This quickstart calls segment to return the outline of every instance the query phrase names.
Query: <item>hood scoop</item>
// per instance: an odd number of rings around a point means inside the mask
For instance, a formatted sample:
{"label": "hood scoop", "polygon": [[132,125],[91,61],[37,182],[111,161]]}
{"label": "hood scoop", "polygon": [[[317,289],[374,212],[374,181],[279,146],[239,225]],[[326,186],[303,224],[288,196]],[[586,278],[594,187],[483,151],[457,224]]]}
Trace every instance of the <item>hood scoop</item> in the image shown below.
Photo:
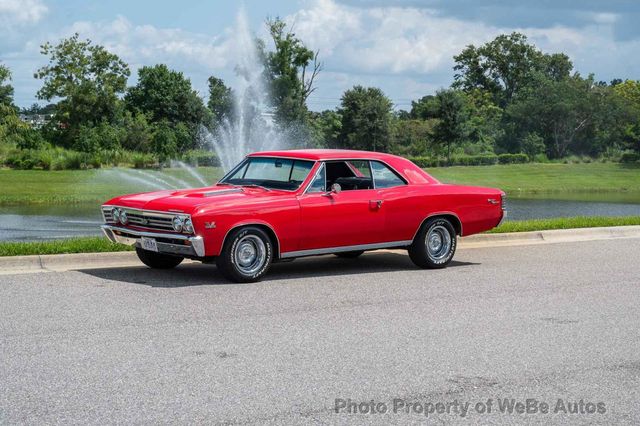
{"label": "hood scoop", "polygon": [[230,188],[228,189],[216,190],[212,191],[196,193],[192,193],[187,195],[188,197],[192,197],[207,198],[216,196],[221,195],[225,195],[227,194],[243,192],[242,188]]}

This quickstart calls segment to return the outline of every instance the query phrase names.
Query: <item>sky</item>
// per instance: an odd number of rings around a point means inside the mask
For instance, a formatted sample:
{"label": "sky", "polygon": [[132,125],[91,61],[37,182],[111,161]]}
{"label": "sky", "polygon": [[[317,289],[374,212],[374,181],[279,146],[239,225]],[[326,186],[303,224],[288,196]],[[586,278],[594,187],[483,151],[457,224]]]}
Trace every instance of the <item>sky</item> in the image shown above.
{"label": "sky", "polygon": [[243,2],[191,0],[184,1],[148,0],[0,0],[0,61],[12,70],[16,105],[24,107],[38,101],[35,95],[42,82],[33,78],[33,73],[47,62],[38,47],[46,41],[55,42],[76,32],[116,53],[129,64],[132,72],[129,84],[135,84],[137,68],[162,62],[185,74],[199,93],[205,98],[207,76],[217,75],[233,86],[235,58],[234,28],[240,8],[245,9],[251,29],[258,37],[267,38],[264,21],[268,17],[282,17],[308,47],[318,51],[323,68],[317,80],[317,89],[307,102],[312,110],[332,109],[339,104],[342,93],[355,85],[380,87],[399,109],[409,109],[411,101],[449,85],[453,78],[453,57],[469,44],[481,45],[501,33],[522,32],[544,52],[563,52],[569,55],[577,71],[584,75],[594,73],[597,80],[609,81],[614,78],[640,80],[640,2],[633,0],[356,0],[247,0]]}

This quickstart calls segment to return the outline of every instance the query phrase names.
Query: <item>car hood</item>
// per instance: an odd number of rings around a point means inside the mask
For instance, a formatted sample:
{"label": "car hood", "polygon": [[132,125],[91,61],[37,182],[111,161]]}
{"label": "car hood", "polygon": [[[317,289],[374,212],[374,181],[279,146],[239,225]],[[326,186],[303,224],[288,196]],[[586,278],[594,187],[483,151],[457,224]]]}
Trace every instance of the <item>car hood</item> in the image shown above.
{"label": "car hood", "polygon": [[114,198],[105,204],[146,210],[179,212],[193,214],[197,212],[200,208],[214,204],[218,206],[229,204],[238,205],[285,194],[279,191],[266,191],[260,188],[245,188],[222,186],[213,186],[201,188],[182,190],[168,190],[127,195]]}

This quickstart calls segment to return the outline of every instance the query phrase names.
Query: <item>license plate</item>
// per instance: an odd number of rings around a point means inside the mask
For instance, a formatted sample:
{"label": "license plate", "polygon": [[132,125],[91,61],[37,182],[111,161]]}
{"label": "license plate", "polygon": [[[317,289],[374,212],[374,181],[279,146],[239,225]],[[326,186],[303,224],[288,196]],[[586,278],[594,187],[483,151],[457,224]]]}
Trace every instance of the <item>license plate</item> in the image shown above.
{"label": "license plate", "polygon": [[141,238],[141,242],[142,248],[149,251],[158,252],[158,249],[156,241],[154,238],[142,237]]}

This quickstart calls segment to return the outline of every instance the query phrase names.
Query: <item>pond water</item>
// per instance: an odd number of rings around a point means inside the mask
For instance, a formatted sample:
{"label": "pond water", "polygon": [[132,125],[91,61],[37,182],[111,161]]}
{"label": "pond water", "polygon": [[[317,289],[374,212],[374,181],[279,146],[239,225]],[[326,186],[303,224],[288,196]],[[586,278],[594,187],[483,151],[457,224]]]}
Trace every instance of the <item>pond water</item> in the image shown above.
{"label": "pond water", "polygon": [[[101,235],[99,227],[102,222],[99,206],[95,204],[74,204],[72,205],[32,206],[10,206],[0,207],[0,241],[31,241],[60,239],[72,237]],[[550,195],[537,195],[535,198],[509,197],[507,203],[508,215],[507,220],[517,220],[543,218],[585,216],[619,216],[640,215],[640,194],[597,194],[569,196],[562,194]]]}

